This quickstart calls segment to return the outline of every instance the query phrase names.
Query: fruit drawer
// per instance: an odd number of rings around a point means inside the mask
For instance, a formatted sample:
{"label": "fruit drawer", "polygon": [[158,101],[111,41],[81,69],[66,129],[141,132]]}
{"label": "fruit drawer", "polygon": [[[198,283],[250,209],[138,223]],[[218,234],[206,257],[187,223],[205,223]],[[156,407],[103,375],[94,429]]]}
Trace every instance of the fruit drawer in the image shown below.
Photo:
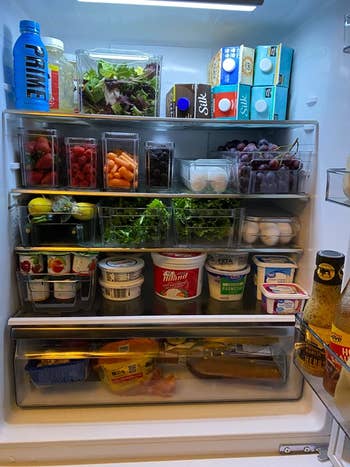
{"label": "fruit drawer", "polygon": [[49,273],[26,274],[21,272],[17,272],[17,280],[21,306],[22,311],[27,312],[38,312],[44,310],[48,312],[53,311],[65,311],[69,312],[90,311],[94,303],[96,288],[96,273],[94,271],[86,275],[67,273],[47,274]]}

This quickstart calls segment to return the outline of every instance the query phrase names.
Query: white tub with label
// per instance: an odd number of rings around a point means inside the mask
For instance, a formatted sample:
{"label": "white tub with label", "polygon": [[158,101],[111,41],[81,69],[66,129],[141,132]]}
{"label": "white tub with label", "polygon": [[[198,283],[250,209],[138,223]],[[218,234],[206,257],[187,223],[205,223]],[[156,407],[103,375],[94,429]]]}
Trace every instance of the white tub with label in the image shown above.
{"label": "white tub with label", "polygon": [[293,283],[287,283],[285,284],[262,284],[260,287],[262,295],[262,309],[269,314],[293,314],[301,312],[303,310],[305,302],[309,297],[308,293],[301,287],[297,284]]}
{"label": "white tub with label", "polygon": [[127,300],[131,300],[140,296],[141,292],[142,285],[144,281],[144,277],[142,276],[136,279],[131,281],[113,282],[106,282],[99,278],[99,283],[101,287],[102,291],[103,297],[109,300],[118,301]]}
{"label": "white tub with label", "polygon": [[209,291],[211,297],[217,300],[224,301],[237,301],[242,299],[245,287],[246,278],[250,271],[250,266],[248,266],[244,269],[235,271],[229,270],[225,271],[221,269],[216,269],[206,264],[206,268],[208,277]]}

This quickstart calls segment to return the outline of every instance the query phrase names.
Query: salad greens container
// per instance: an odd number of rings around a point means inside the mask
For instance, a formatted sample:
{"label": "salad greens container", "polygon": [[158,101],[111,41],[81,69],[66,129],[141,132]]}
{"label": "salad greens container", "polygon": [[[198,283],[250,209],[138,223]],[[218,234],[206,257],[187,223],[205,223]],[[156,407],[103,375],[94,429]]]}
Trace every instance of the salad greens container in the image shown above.
{"label": "salad greens container", "polygon": [[109,49],[94,49],[90,50],[77,50],[77,65],[80,95],[80,112],[91,114],[104,114],[136,116],[159,116],[160,79],[161,63],[161,57],[153,56],[137,51],[124,51]]}

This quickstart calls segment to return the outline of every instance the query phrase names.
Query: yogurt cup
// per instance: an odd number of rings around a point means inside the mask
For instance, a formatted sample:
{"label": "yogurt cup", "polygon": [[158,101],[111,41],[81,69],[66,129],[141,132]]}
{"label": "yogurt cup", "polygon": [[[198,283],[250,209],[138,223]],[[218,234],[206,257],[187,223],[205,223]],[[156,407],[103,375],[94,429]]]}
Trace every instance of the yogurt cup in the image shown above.
{"label": "yogurt cup", "polygon": [[47,280],[37,279],[32,279],[28,282],[27,287],[27,292],[28,300],[31,302],[42,302],[48,300],[50,296],[50,288],[49,283]]}
{"label": "yogurt cup", "polygon": [[209,264],[206,264],[207,276],[208,276],[209,292],[211,297],[217,300],[224,301],[237,301],[242,299],[245,287],[246,278],[250,271],[250,266],[248,266],[244,269],[236,271],[229,270],[225,271],[210,267]]}
{"label": "yogurt cup", "polygon": [[70,253],[58,252],[54,253],[47,253],[47,265],[48,273],[54,275],[58,275],[69,274],[71,271],[71,260]]}
{"label": "yogurt cup", "polygon": [[102,280],[106,282],[116,282],[131,281],[136,279],[140,277],[142,273],[142,269],[144,268],[144,260],[138,257],[128,256],[124,256],[120,255],[120,256],[109,257],[99,261],[98,266],[100,268],[102,276]]}
{"label": "yogurt cup", "polygon": [[144,281],[144,277],[142,276],[132,281],[110,282],[106,282],[99,278],[99,283],[101,287],[102,291],[103,297],[109,300],[119,301],[126,300],[131,300],[140,296],[141,294],[141,288]]}
{"label": "yogurt cup", "polygon": [[200,295],[202,290],[203,272],[203,268],[206,258],[206,253],[153,253],[151,254],[154,265],[154,285],[155,293],[164,298],[172,300],[185,300],[194,298]]}
{"label": "yogurt cup", "polygon": [[55,281],[54,284],[54,297],[56,300],[61,302],[72,301],[75,299],[76,295],[77,282],[74,280],[67,279],[65,280]]}
{"label": "yogurt cup", "polygon": [[20,253],[19,256],[19,268],[22,273],[40,273],[44,272],[44,268],[43,255],[39,253],[34,253],[30,252],[32,253]]}
{"label": "yogurt cup", "polygon": [[96,269],[97,253],[88,253],[74,252],[73,255],[72,272],[80,274],[89,274]]}
{"label": "yogurt cup", "polygon": [[309,297],[308,293],[301,287],[297,284],[293,283],[287,283],[283,284],[262,284],[260,287],[262,295],[262,306],[263,310],[270,314],[293,314],[301,312],[303,309],[305,302]]}
{"label": "yogurt cup", "polygon": [[269,255],[257,255],[253,256],[254,280],[257,290],[257,299],[262,300],[261,288],[260,288],[263,283],[276,284],[289,283],[293,283],[295,272],[298,266],[292,259],[287,256]]}

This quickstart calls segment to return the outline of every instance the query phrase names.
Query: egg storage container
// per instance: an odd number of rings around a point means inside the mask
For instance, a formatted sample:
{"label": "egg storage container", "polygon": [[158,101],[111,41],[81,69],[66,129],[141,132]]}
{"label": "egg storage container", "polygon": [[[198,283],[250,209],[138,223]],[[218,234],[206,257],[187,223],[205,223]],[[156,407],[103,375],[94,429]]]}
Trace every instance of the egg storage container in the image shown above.
{"label": "egg storage container", "polygon": [[161,68],[161,57],[150,55],[140,51],[126,51],[111,49],[94,49],[90,50],[77,50],[78,89],[80,90],[80,113],[97,114],[104,114],[138,116],[149,116],[154,117],[159,115],[160,78]]}
{"label": "egg storage container", "polygon": [[309,297],[308,293],[300,286],[294,283],[286,283],[284,284],[262,284],[260,287],[262,295],[262,309],[269,314],[293,314],[302,312],[305,302]]}
{"label": "egg storage container", "polygon": [[126,256],[120,255],[118,256],[108,257],[103,259],[99,261],[98,266],[101,272],[102,280],[106,282],[116,282],[129,281],[134,280],[138,278],[142,275],[142,271],[144,267],[144,263],[143,259],[135,256]]}
{"label": "egg storage container", "polygon": [[146,176],[146,185],[148,189],[169,189],[172,184],[173,168],[174,146],[173,142],[156,143],[158,142],[147,141],[145,144]]}
{"label": "egg storage container", "polygon": [[227,159],[208,159],[186,160],[183,159],[179,161],[180,163],[180,173],[181,179],[184,184],[191,192],[198,193],[222,193],[233,190],[232,184],[234,179],[233,162]]}
{"label": "egg storage container", "polygon": [[22,179],[22,183],[24,187],[57,187],[59,184],[59,179],[58,140],[57,131],[53,129],[45,130],[22,130],[19,134],[19,143]]}
{"label": "egg storage container", "polygon": [[288,217],[266,216],[246,216],[244,221],[242,237],[243,243],[250,245],[260,245],[269,247],[287,245],[292,242],[299,231],[300,226],[296,217],[286,216]]}
{"label": "egg storage container", "polygon": [[86,138],[66,137],[65,140],[68,188],[78,189],[97,189],[97,140],[94,138]]}
{"label": "egg storage container", "polygon": [[256,287],[257,300],[262,300],[261,285],[264,284],[276,284],[293,283],[295,272],[298,267],[295,261],[287,256],[271,255],[255,255],[252,259],[253,272],[254,276],[254,283]]}
{"label": "egg storage container", "polygon": [[103,132],[102,140],[104,183],[105,190],[110,191],[134,191],[138,188],[139,166],[138,158],[139,142],[139,135],[134,133]]}

